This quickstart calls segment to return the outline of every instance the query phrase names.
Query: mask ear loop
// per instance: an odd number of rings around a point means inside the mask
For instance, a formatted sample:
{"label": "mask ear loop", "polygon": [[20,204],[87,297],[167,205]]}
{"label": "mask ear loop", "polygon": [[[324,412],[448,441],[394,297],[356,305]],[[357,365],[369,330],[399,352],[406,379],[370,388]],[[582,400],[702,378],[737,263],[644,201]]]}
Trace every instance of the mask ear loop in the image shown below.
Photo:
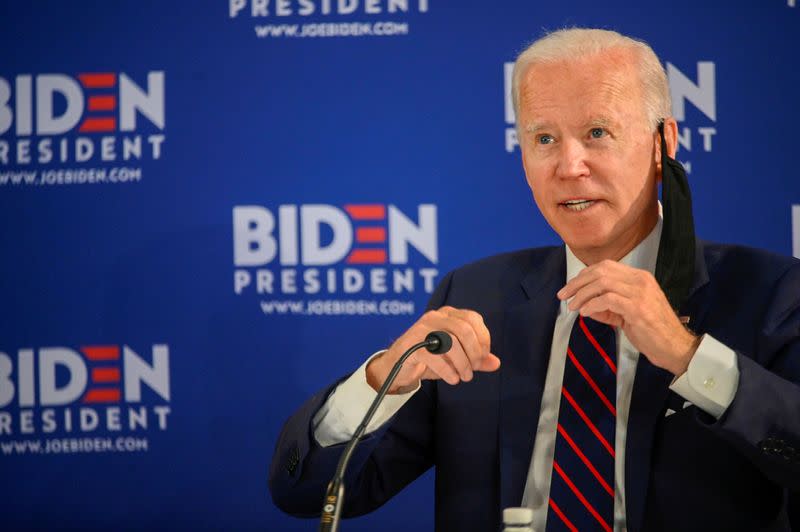
{"label": "mask ear loop", "polygon": [[686,173],[682,165],[668,155],[664,130],[666,122],[662,118],[657,126],[661,139],[661,176],[663,211],[663,224],[655,272],[655,276],[672,307],[677,313],[687,297],[693,281],[695,256],[695,233],[692,209],[691,194]]}
{"label": "mask ear loop", "polygon": [[[662,174],[662,183],[663,181],[664,163],[664,159],[666,152],[666,145],[664,131],[664,119],[660,119],[658,122],[657,130],[659,134],[660,138],[661,159],[662,165],[661,164]],[[662,186],[663,189],[663,183]]]}

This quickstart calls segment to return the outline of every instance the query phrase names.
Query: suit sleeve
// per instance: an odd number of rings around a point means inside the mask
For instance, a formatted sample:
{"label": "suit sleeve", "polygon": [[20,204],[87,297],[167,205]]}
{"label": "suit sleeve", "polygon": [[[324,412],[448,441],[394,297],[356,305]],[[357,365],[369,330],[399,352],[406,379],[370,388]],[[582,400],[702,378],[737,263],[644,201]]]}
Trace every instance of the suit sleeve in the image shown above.
{"label": "suit sleeve", "polygon": [[[342,512],[345,517],[364,514],[378,507],[433,465],[433,426],[436,404],[436,386],[427,380],[418,392],[382,427],[361,439],[351,459],[345,479],[345,505]],[[279,436],[269,469],[269,485],[273,501],[284,512],[300,517],[318,517],[327,485],[333,475],[346,443],[325,447],[318,445],[313,435],[313,417],[337,386],[338,382],[310,397],[287,421]],[[450,290],[452,272],[444,277],[430,298],[428,309],[437,308],[445,304]]]}
{"label": "suit sleeve", "polygon": [[776,285],[758,332],[753,357],[740,352],[736,353],[740,376],[735,398],[719,421],[703,413],[698,413],[698,419],[749,457],[760,470],[775,482],[796,491],[800,489],[800,267],[796,263],[780,279]]}

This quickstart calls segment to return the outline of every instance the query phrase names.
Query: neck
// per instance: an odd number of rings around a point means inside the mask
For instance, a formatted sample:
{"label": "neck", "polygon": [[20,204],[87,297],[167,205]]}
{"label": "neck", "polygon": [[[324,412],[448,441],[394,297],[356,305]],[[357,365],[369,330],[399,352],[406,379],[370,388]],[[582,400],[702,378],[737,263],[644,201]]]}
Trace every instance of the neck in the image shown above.
{"label": "neck", "polygon": [[658,220],[658,214],[657,212],[652,216],[648,216],[647,223],[640,225],[639,229],[625,238],[621,238],[614,242],[610,245],[596,248],[575,249],[571,248],[574,255],[587,267],[605,260],[619,261],[627,255],[647,237],[653,230]]}

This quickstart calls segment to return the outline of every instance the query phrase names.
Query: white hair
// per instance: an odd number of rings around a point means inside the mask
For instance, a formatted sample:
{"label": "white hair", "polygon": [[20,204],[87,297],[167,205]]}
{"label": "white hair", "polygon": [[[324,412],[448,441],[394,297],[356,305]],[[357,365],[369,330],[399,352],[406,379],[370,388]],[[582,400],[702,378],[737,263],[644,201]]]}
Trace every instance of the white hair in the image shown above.
{"label": "white hair", "polygon": [[579,28],[570,28],[555,31],[541,37],[520,53],[515,62],[512,80],[512,95],[515,114],[519,118],[519,87],[522,78],[532,65],[582,59],[612,49],[623,49],[633,51],[638,59],[637,69],[643,91],[644,111],[648,122],[655,128],[661,120],[671,116],[671,98],[666,73],[660,61],[650,46],[644,42],[610,30]]}

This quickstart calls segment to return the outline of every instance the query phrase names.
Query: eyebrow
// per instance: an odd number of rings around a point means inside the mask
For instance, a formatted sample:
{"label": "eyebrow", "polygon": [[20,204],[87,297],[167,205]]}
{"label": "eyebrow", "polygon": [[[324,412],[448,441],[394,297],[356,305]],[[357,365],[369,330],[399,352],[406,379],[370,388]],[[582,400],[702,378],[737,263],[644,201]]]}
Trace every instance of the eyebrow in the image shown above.
{"label": "eyebrow", "polygon": [[[605,128],[614,127],[618,124],[613,120],[604,116],[601,116],[591,119],[584,123],[585,128],[601,127]],[[523,128],[525,132],[536,135],[541,131],[551,127],[548,123],[540,121],[533,121]]]}
{"label": "eyebrow", "polygon": [[546,123],[535,121],[528,124],[524,129],[525,132],[530,133],[535,135],[541,130],[546,128]]}
{"label": "eyebrow", "polygon": [[610,119],[606,117],[599,117],[592,119],[587,122],[586,126],[591,127],[607,127],[615,125],[615,122]]}

